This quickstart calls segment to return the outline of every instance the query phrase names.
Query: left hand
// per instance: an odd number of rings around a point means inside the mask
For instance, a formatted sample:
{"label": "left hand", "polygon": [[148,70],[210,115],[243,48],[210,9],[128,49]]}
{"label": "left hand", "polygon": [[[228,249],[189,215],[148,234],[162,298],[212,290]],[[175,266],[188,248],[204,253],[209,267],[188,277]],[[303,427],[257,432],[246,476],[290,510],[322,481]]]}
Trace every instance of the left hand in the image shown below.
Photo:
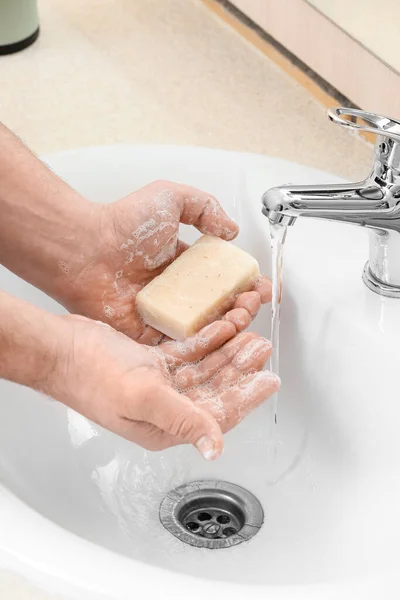
{"label": "left hand", "polygon": [[237,335],[233,324],[226,321],[217,321],[203,329],[195,336],[182,342],[167,341],[154,348],[136,343],[107,325],[89,320],[81,316],[67,315],[62,317],[52,317],[52,326],[46,328],[44,334],[56,340],[49,360],[45,361],[46,369],[43,381],[38,381],[35,369],[35,386],[105,428],[149,450],[160,450],[179,444],[194,444],[207,460],[217,459],[223,448],[223,434],[231,429],[279,388],[280,380],[274,374],[262,370],[271,353],[271,343],[250,331]]}
{"label": "left hand", "polygon": [[[162,339],[162,334],[143,323],[136,309],[135,298],[140,289],[159,274],[188,247],[178,237],[180,223],[193,225],[201,232],[232,240],[238,235],[238,227],[225,213],[215,198],[195,188],[164,181],[156,181],[114,203],[107,205],[95,205],[92,212],[93,224],[90,241],[81,240],[80,254],[78,258],[70,257],[68,264],[63,262],[58,284],[59,300],[69,310],[106,323],[140,343],[156,346]],[[264,276],[255,283],[253,290],[240,295],[224,318],[234,324],[238,333],[246,328],[259,310],[262,303],[269,302],[271,297],[271,284]]]}

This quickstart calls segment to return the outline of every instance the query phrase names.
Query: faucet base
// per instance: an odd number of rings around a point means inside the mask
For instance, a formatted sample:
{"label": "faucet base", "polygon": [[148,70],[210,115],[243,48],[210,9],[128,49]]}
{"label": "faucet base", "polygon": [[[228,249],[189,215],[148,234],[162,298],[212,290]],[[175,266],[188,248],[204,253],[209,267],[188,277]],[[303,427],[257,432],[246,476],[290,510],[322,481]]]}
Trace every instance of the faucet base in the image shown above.
{"label": "faucet base", "polygon": [[363,272],[363,281],[368,288],[372,291],[382,296],[392,298],[400,299],[400,287],[394,286],[384,283],[375,277],[371,271],[370,266],[368,261],[365,265]]}

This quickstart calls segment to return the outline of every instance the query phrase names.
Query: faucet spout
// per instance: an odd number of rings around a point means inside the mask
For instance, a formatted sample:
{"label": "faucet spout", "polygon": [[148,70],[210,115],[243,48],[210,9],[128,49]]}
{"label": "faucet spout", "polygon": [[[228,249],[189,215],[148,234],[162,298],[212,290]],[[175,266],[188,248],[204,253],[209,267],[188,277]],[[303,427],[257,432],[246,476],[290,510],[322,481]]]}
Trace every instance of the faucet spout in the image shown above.
{"label": "faucet spout", "polygon": [[[272,188],[265,192],[262,198],[262,211],[272,224],[293,225],[297,218],[312,218],[353,224],[371,229],[370,242],[370,259],[364,270],[363,280],[370,289],[382,295],[400,298],[400,122],[354,109],[339,108],[328,111],[331,120],[343,126],[376,133],[378,137],[375,146],[372,172],[364,181],[348,184],[316,185],[286,185]],[[342,119],[342,115],[350,116],[352,120]],[[360,119],[367,125],[359,125]]]}
{"label": "faucet spout", "polygon": [[263,213],[271,223],[280,223],[288,225],[293,225],[297,217],[302,217],[320,219],[349,223],[376,229],[387,229],[391,228],[400,230],[400,210],[397,223],[392,219],[388,219],[391,202],[380,186],[375,185],[369,180],[358,183],[349,184],[281,186],[273,188],[264,193],[262,200],[263,204]]}

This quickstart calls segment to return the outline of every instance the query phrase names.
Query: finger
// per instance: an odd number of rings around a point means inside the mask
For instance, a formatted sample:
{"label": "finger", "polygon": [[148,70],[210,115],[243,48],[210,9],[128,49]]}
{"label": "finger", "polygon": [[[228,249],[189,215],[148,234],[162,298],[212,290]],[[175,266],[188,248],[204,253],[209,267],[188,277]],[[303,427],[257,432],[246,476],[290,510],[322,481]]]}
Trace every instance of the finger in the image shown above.
{"label": "finger", "polygon": [[121,426],[118,429],[118,434],[128,440],[149,451],[159,451],[178,445],[178,441],[177,438],[161,430],[157,427],[150,423],[132,420],[133,419],[123,418]]}
{"label": "finger", "polygon": [[233,324],[226,321],[219,320],[202,329],[199,333],[192,337],[182,341],[177,341],[165,342],[159,346],[165,354],[175,359],[176,366],[185,363],[198,361],[223,345],[223,344],[236,335],[236,330]]}
{"label": "finger", "polygon": [[227,432],[233,428],[252,411],[279,389],[280,383],[279,377],[268,371],[263,371],[249,375],[244,378],[234,386],[217,396],[195,400],[195,405],[213,415],[220,425],[223,433]]}
{"label": "finger", "polygon": [[244,347],[240,349],[229,364],[225,367],[209,382],[208,387],[212,389],[214,394],[219,392],[235,384],[244,376],[250,373],[261,370],[265,365],[270,357],[272,352],[272,345],[268,339],[257,337],[255,339],[251,339]]}
{"label": "finger", "polygon": [[139,341],[140,338],[143,334],[143,323],[131,313],[131,319],[124,318],[116,319],[112,322],[112,328],[127,336],[135,341]]}
{"label": "finger", "polygon": [[239,351],[246,346],[250,340],[258,336],[254,333],[246,332],[236,336],[221,347],[205,358],[199,364],[193,365],[192,364],[184,365],[176,370],[174,378],[174,387],[180,390],[186,390],[195,386],[202,385],[207,382],[213,377],[234,358]]}
{"label": "finger", "polygon": [[143,332],[140,336],[136,341],[141,344],[144,344],[150,346],[157,346],[163,341],[164,337],[162,333],[155,329],[149,326],[145,326]]}
{"label": "finger", "polygon": [[231,240],[235,238],[239,231],[238,225],[231,219],[227,215],[218,202],[213,196],[195,188],[182,185],[178,185],[176,191],[181,204],[181,215],[180,220],[182,223],[195,226],[202,233],[214,235],[226,240]]}
{"label": "finger", "polygon": [[119,435],[149,451],[160,451],[180,444],[179,439],[160,429],[151,423],[135,421],[127,419],[124,419],[122,426],[118,430]]}
{"label": "finger", "polygon": [[226,313],[223,319],[232,323],[235,327],[237,332],[240,332],[247,328],[251,323],[251,317],[248,311],[244,308],[236,308]]}
{"label": "finger", "polygon": [[269,303],[272,298],[272,286],[271,281],[263,275],[256,279],[254,284],[253,289],[260,294],[262,304]]}
{"label": "finger", "polygon": [[247,310],[247,311],[253,319],[257,314],[260,309],[261,305],[261,297],[259,292],[251,291],[240,294],[235,301],[233,309],[237,309],[241,308]]}
{"label": "finger", "polygon": [[145,402],[141,403],[138,420],[150,423],[176,439],[178,443],[183,443],[193,444],[207,460],[213,460],[219,457],[223,448],[223,439],[220,427],[214,418],[207,412],[195,406],[190,399],[167,386],[157,385],[150,389]]}
{"label": "finger", "polygon": [[119,435],[149,451],[161,451],[181,444],[182,443],[180,439],[160,429],[153,424],[147,422],[133,421],[135,420],[124,419],[122,424],[117,431]]}
{"label": "finger", "polygon": [[180,240],[178,240],[175,258],[179,257],[180,255],[190,247],[189,244],[186,243]]}

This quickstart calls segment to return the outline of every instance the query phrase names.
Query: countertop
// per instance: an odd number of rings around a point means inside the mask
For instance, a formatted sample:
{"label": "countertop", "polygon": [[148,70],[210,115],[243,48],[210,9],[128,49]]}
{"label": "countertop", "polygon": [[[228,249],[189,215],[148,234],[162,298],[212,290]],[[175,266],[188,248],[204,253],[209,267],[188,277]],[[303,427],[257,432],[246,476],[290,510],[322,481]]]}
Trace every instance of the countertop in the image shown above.
{"label": "countertop", "polygon": [[[120,142],[163,143],[206,146],[274,155],[350,178],[362,178],[367,172],[371,162],[371,148],[364,140],[330,124],[323,109],[309,93],[207,9],[200,0],[84,0],[39,0],[41,31],[39,40],[27,50],[17,54],[0,58],[0,118],[38,154],[88,145],[111,144]],[[56,600],[56,596],[38,590],[17,576],[0,571],[0,597],[9,600]]]}

